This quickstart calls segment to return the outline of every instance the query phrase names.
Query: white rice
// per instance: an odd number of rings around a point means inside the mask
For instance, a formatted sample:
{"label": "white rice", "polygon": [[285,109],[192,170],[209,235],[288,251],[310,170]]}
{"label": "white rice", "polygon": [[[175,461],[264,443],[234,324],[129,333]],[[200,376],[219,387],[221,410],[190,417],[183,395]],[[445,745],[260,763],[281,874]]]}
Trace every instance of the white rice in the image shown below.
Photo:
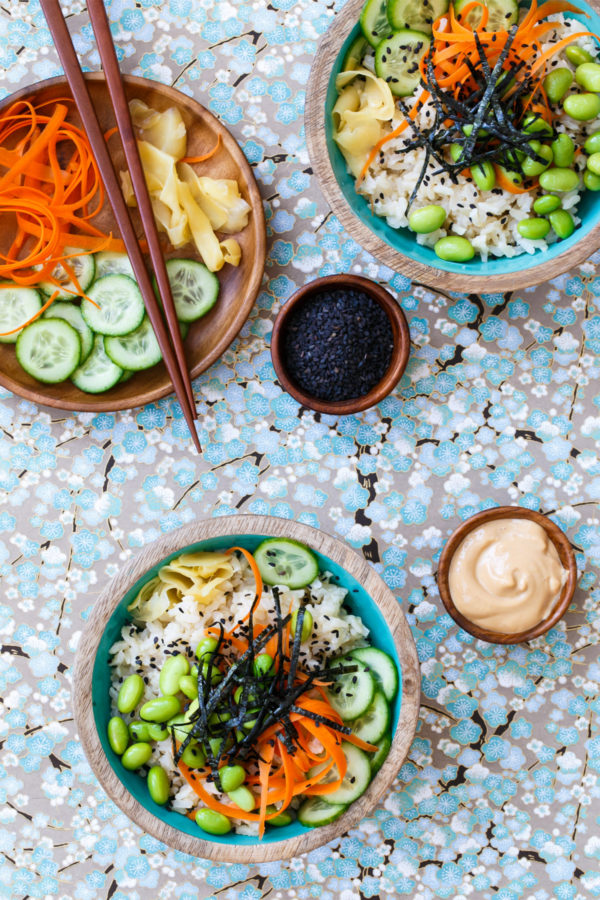
{"label": "white rice", "polygon": [[[231,556],[234,573],[225,590],[205,606],[200,606],[191,596],[183,595],[178,603],[154,621],[123,626],[120,639],[110,649],[112,715],[118,715],[130,722],[139,717],[134,714],[127,716],[118,712],[116,702],[120,685],[127,676],[138,672],[146,683],[144,701],[160,695],[159,678],[161,668],[167,656],[182,653],[193,663],[195,647],[204,636],[204,628],[220,623],[227,629],[246,615],[254,599],[255,581],[246,559]],[[311,602],[305,607],[313,616],[313,630],[310,640],[301,645],[299,668],[306,670],[327,659],[341,655],[367,643],[369,631],[360,618],[347,612],[342,606],[348,592],[336,583],[330,573],[324,573],[310,584]],[[170,739],[155,744],[148,766],[161,765],[169,775],[171,786],[171,807],[183,813],[198,807],[198,798],[174,765]],[[256,624],[267,624],[274,621],[275,608],[271,589],[267,587],[263,592],[260,604],[253,615]],[[282,586],[279,590],[282,614],[286,615],[291,606],[297,607],[306,590],[289,590]],[[258,826],[237,820],[233,823],[239,833],[256,834]],[[205,787],[216,796],[220,796],[215,786],[205,782]]]}
{"label": "white rice", "polygon": [[[425,159],[425,150],[421,148],[405,151],[404,146],[414,138],[410,126],[403,134],[387,143],[371,166],[360,188],[360,193],[369,198],[375,214],[384,217],[392,228],[408,227],[408,213],[430,204],[442,205],[449,213],[443,227],[430,234],[416,236],[417,242],[429,246],[450,233],[463,236],[470,241],[483,260],[489,256],[510,257],[545,249],[557,239],[552,230],[545,240],[528,240],[520,235],[517,228],[519,221],[536,215],[532,205],[538,193],[513,194],[497,187],[491,191],[481,192],[468,177],[460,175],[455,185],[446,174],[431,175],[437,164],[433,161],[409,212],[408,205],[409,199]],[[581,146],[588,135],[600,129],[600,117],[590,122],[578,122],[565,115],[555,117],[556,130],[570,134],[577,146]],[[552,18],[557,25],[541,48],[544,52],[564,36],[586,29],[579,21],[559,15]],[[561,195],[562,206],[572,214],[576,226],[580,224],[577,208],[583,188]],[[419,113],[418,124],[425,128],[434,108],[429,101]],[[574,69],[559,51],[548,65],[549,69],[558,66]],[[592,37],[578,38],[577,43],[595,55],[597,48]],[[399,111],[389,130],[396,128],[404,118]],[[578,165],[581,172],[585,167],[585,161],[580,154]],[[364,61],[368,68],[374,68],[371,56]],[[575,82],[569,93],[579,92]],[[405,98],[410,107],[411,98]]]}

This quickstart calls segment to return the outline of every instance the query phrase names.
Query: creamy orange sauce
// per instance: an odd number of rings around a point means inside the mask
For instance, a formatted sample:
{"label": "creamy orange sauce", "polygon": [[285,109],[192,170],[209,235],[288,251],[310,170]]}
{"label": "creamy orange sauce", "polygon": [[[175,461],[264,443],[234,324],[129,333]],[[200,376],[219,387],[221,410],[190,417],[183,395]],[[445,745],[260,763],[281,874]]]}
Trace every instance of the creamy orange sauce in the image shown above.
{"label": "creamy orange sauce", "polygon": [[454,605],[464,616],[477,625],[494,632],[517,633],[526,630],[547,618],[553,609],[567,578],[567,572],[562,566],[555,546],[543,527],[528,519],[507,518],[488,521],[470,532],[461,543],[451,559],[449,570],[449,588]]}

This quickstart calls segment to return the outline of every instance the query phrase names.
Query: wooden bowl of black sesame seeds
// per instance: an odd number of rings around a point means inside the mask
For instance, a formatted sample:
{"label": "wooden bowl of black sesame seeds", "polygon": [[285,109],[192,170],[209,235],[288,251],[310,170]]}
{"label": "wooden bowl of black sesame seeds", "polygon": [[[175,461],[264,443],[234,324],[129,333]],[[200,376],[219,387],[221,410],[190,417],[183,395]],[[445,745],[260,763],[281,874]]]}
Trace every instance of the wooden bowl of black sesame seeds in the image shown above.
{"label": "wooden bowl of black sesame seeds", "polygon": [[392,295],[380,285],[360,276],[350,275],[333,275],[317,279],[300,288],[282,307],[275,321],[271,339],[271,355],[276,374],[283,388],[303,406],[325,414],[338,415],[353,414],[377,405],[396,387],[407,365],[410,346],[409,330],[402,310]]}

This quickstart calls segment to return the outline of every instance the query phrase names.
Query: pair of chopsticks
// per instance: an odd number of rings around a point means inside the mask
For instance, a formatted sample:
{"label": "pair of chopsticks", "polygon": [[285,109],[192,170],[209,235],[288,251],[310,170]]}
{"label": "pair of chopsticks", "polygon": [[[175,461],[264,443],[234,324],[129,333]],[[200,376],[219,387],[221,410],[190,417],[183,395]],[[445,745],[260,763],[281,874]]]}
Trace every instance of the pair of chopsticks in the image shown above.
{"label": "pair of chopsticks", "polygon": [[178,322],[150,199],[148,192],[108,19],[102,0],[88,0],[87,7],[97,44],[122,144],[145,234],[152,264],[168,325],[167,330],[142,254],[128,208],[123,197],[102,130],[98,121],[76,53],[58,0],[40,0],[42,8],[83,125],[88,137],[118,226],[128,254],[168,371],[196,449],[202,452],[195,425],[197,413]]}

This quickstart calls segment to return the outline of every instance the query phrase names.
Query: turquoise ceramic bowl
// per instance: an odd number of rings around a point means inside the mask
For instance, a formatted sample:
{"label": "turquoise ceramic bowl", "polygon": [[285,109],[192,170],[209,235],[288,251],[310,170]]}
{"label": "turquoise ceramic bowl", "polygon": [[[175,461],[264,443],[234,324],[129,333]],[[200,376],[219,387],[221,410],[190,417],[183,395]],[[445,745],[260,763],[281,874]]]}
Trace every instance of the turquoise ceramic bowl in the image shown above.
{"label": "turquoise ceramic bowl", "polygon": [[[600,205],[597,194],[586,190],[578,209],[582,223],[570,237],[551,246],[546,251],[510,258],[490,259],[484,263],[478,256],[468,263],[454,263],[439,259],[431,248],[419,245],[410,229],[393,229],[384,219],[373,214],[367,200],[355,192],[355,180],[347,171],[344,159],[333,138],[332,112],[337,96],[335,81],[351,43],[361,33],[357,20],[362,4],[361,0],[350,0],[336,19],[319,51],[323,56],[320,62],[318,54],[309,89],[307,128],[311,159],[320,178],[324,193],[333,205],[333,193],[338,201],[340,192],[352,213],[379,241],[419,267],[435,271],[437,275],[433,280],[423,277],[427,282],[442,285],[444,271],[462,277],[462,289],[468,289],[468,279],[473,278],[473,289],[481,289],[489,278],[488,290],[494,280],[500,279],[505,286],[544,281],[548,276],[543,270],[560,257],[564,264],[561,271],[566,271],[574,261],[573,253],[600,223]],[[583,29],[600,34],[600,15],[592,6],[579,0],[573,0],[582,13],[569,14],[583,23]],[[377,242],[362,242],[365,247],[391,266],[393,260],[392,255],[378,252]],[[320,89],[318,82],[324,65],[331,59],[329,73]],[[360,232],[355,233],[342,211],[341,219],[352,235],[361,243]],[[584,259],[600,245],[600,233],[591,238],[596,241],[584,254]],[[327,163],[318,161],[322,144],[326,144]],[[341,211],[341,202],[334,207],[337,214]],[[415,271],[414,277],[423,276],[423,271]],[[335,180],[335,185],[331,185],[331,174]]]}
{"label": "turquoise ceramic bowl", "polygon": [[[299,838],[308,833],[326,832],[327,828],[308,829],[295,822],[283,828],[268,829],[262,841],[255,837],[231,833],[225,836],[213,836],[200,831],[194,822],[179,813],[157,805],[150,798],[145,779],[138,774],[124,769],[119,758],[111,749],[106,734],[107,724],[111,714],[109,697],[110,671],[108,663],[111,645],[120,637],[121,627],[132,620],[128,608],[142,586],[155,575],[160,567],[182,553],[200,550],[222,550],[232,546],[241,546],[252,552],[269,533],[267,529],[264,534],[228,533],[180,545],[158,560],[131,583],[124,595],[114,596],[96,640],[93,667],[83,674],[84,664],[81,657],[87,658],[91,652],[89,638],[99,623],[91,622],[78,655],[76,682],[83,685],[83,694],[91,688],[91,711],[94,735],[85,740],[86,725],[78,720],[85,715],[83,710],[76,711],[79,729],[86,752],[101,781],[106,782],[105,773],[94,765],[96,757],[101,758],[104,769],[107,762],[122,792],[135,800],[146,813],[146,817],[132,814],[132,808],[121,807],[145,828],[156,833],[147,823],[151,820],[158,820],[180,835],[215,845],[222,857],[234,858],[235,848],[256,846],[257,850]],[[382,612],[360,581],[338,563],[317,550],[320,568],[331,572],[339,584],[348,590],[347,608],[361,617],[371,632],[372,643],[392,656],[396,662],[401,678],[401,687],[392,709],[394,733],[400,718],[405,687],[402,683],[405,666],[399,656],[395,640]],[[119,797],[107,785],[107,790],[119,804]],[[413,682],[413,662],[411,658],[409,668]],[[192,853],[188,842],[181,847]],[[203,850],[196,855],[210,855]]]}

